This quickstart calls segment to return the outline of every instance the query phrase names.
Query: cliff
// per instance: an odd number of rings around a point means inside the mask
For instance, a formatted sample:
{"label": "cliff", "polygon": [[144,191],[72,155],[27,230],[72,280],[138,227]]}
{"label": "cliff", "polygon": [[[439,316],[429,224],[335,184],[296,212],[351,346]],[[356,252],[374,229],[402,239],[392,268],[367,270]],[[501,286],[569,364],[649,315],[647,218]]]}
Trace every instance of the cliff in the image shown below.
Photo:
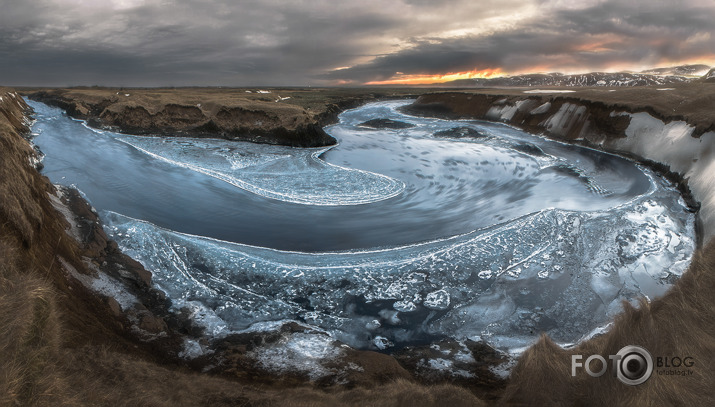
{"label": "cliff", "polygon": [[183,135],[197,137],[215,137],[264,143],[306,147],[332,145],[336,141],[323,131],[319,115],[295,105],[285,103],[263,94],[256,98],[227,96],[218,92],[203,92],[196,90],[181,92],[154,90],[129,90],[125,91],[86,89],[85,90],[47,90],[35,92],[30,95],[32,99],[63,108],[70,116],[88,121],[90,125],[133,134],[160,135]]}
{"label": "cliff", "polygon": [[87,121],[90,126],[109,129],[130,134],[220,138],[301,147],[315,147],[333,145],[337,141],[324,131],[323,127],[336,121],[338,113],[369,101],[389,97],[407,97],[413,92],[408,89],[391,89],[346,91],[341,89],[300,89],[296,88],[263,90],[258,89],[194,88],[170,89],[129,89],[74,88],[70,89],[26,89],[24,93],[31,99],[62,108],[72,117]]}

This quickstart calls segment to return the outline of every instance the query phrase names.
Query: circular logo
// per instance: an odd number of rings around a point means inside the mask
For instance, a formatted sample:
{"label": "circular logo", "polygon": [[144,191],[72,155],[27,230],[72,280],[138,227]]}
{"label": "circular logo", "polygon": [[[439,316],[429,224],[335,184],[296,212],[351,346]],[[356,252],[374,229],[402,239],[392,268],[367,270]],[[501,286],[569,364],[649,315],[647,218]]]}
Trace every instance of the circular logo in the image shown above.
{"label": "circular logo", "polygon": [[620,358],[617,364],[617,378],[622,382],[629,385],[638,385],[643,383],[648,380],[652,373],[653,369],[653,361],[649,352],[645,349],[638,346],[630,345],[622,348],[617,354]]}

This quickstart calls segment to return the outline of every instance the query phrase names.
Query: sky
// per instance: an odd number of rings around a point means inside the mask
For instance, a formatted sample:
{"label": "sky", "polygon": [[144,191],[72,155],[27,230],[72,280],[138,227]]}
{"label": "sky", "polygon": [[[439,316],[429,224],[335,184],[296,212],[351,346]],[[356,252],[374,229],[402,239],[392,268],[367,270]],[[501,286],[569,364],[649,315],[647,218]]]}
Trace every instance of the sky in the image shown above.
{"label": "sky", "polygon": [[165,0],[0,0],[0,85],[59,86],[90,85],[121,86],[309,86],[436,83],[452,79],[499,76],[538,72],[637,71],[650,68],[699,63],[715,66],[715,0],[444,0],[353,1],[331,0],[297,1]]}

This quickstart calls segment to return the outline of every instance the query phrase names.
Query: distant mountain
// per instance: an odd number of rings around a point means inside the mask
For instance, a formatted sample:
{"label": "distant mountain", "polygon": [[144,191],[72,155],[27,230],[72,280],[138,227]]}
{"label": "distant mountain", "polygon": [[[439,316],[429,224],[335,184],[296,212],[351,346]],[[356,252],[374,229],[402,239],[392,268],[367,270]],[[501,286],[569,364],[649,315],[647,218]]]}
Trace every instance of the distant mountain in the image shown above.
{"label": "distant mountain", "polygon": [[708,73],[705,75],[704,75],[702,79],[706,82],[710,83],[715,82],[715,68],[711,69],[710,69]]}
{"label": "distant mountain", "polygon": [[[561,73],[529,74],[487,79],[478,78],[472,79],[457,80],[441,84],[437,86],[458,87],[523,87],[546,86],[579,87],[624,87],[658,85],[664,86],[674,84],[688,82],[701,77],[711,68],[705,65],[685,65],[674,67],[653,69],[639,73],[627,72],[610,73],[606,72],[597,72],[567,75]],[[710,73],[715,78],[712,69]]]}
{"label": "distant mountain", "polygon": [[662,75],[687,76],[692,76],[701,77],[706,74],[707,74],[710,69],[707,65],[698,64],[696,65],[684,65],[666,68],[657,68],[643,71],[639,72],[643,74]]}

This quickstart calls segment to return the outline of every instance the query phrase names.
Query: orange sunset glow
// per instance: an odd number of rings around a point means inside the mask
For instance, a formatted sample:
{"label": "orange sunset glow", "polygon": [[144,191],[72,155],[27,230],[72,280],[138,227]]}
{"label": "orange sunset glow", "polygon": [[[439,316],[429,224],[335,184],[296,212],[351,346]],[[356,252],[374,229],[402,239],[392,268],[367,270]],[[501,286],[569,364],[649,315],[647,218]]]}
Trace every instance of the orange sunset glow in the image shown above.
{"label": "orange sunset glow", "polygon": [[438,75],[407,75],[398,73],[388,80],[366,82],[365,85],[422,85],[440,83],[463,79],[486,78],[492,78],[506,75],[499,68],[495,69],[476,70],[461,72],[455,72]]}

